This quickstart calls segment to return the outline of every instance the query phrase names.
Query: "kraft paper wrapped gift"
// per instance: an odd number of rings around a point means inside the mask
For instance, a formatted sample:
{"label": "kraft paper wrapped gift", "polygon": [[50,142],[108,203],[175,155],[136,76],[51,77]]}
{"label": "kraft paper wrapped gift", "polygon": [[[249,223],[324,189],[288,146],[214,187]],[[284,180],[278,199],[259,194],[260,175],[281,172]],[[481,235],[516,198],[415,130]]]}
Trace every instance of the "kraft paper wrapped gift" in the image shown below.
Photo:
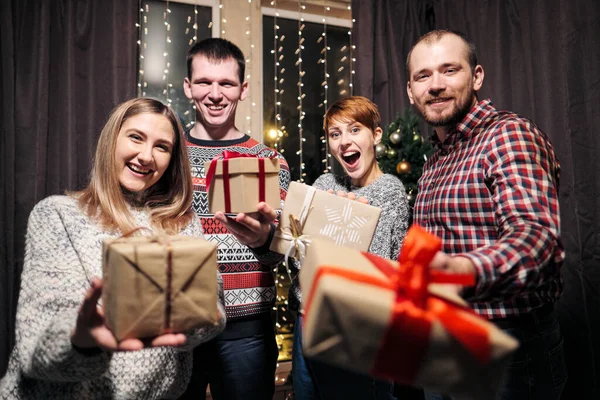
{"label": "kraft paper wrapped gift", "polygon": [[184,236],[138,236],[106,241],[103,244],[103,289],[102,298],[106,323],[118,340],[151,337],[170,332],[178,333],[218,322],[217,297],[217,259],[216,246],[204,239]]}
{"label": "kraft paper wrapped gift", "polygon": [[[296,245],[304,246],[306,241],[314,237],[326,237],[338,245],[364,251],[368,250],[374,234],[381,212],[380,208],[365,204],[296,182],[291,182],[288,191],[281,219],[270,247],[271,250],[282,254],[292,255]],[[297,219],[299,232],[294,233],[293,224],[290,220],[291,216]],[[295,255],[300,261],[304,254]]]}
{"label": "kraft paper wrapped gift", "polygon": [[259,202],[265,202],[274,209],[281,209],[279,178],[280,165],[278,158],[257,158],[248,154],[226,151],[217,158],[205,163],[206,179],[209,207],[211,213],[218,211],[229,213],[247,213],[256,212],[256,207]]}
{"label": "kraft paper wrapped gift", "polygon": [[464,302],[441,283],[474,284],[473,276],[438,273],[425,268],[440,246],[438,239],[413,227],[405,239],[399,263],[347,248],[340,247],[321,239],[312,239],[300,272],[300,284],[304,294],[303,350],[305,355],[328,363],[383,379],[388,379],[451,395],[456,399],[494,399],[503,378],[503,372],[512,352],[518,347],[518,342],[466,307]]}

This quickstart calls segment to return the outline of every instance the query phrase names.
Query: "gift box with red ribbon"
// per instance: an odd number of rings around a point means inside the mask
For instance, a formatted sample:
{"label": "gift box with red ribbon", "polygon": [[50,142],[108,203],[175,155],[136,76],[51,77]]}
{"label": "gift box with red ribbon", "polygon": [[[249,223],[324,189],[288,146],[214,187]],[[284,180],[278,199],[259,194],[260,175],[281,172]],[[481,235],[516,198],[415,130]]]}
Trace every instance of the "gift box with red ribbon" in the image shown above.
{"label": "gift box with red ribbon", "polygon": [[227,213],[247,213],[256,212],[256,207],[259,202],[265,202],[274,209],[281,209],[279,178],[279,158],[258,158],[253,155],[229,151],[226,151],[205,164],[207,193],[210,213],[221,211]]}
{"label": "gift box with red ribbon", "polygon": [[151,337],[166,333],[176,333],[217,323],[219,319],[217,304],[217,254],[216,245],[204,239],[185,236],[164,236],[124,237],[103,242],[103,288],[102,299],[106,323],[117,339]]}
{"label": "gift box with red ribbon", "polygon": [[474,276],[444,273],[428,269],[429,262],[441,247],[440,240],[417,227],[412,227],[407,234],[398,263],[363,252],[338,246],[324,239],[312,238],[300,274],[300,283],[304,296],[303,350],[306,356],[372,376],[421,387],[434,391],[451,395],[458,399],[493,399],[504,376],[503,372],[512,352],[517,348],[518,342],[469,309],[464,302],[448,288],[448,284],[474,285]]}

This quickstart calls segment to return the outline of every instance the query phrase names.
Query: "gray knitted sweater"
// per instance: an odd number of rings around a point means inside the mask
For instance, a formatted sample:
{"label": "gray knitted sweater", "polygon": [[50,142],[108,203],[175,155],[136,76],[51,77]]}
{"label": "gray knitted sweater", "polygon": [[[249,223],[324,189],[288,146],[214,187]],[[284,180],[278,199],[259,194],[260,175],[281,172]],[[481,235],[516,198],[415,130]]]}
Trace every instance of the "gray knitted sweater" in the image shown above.
{"label": "gray knitted sweater", "polygon": [[[26,248],[16,320],[16,343],[11,355],[7,374],[0,382],[0,399],[153,399],[176,398],[186,389],[191,373],[193,347],[214,337],[225,327],[225,317],[221,319],[218,325],[200,329],[189,334],[187,344],[178,348],[159,347],[127,352],[85,354],[73,348],[70,339],[71,330],[75,327],[78,309],[93,277],[102,276],[101,259],[102,240],[120,236],[118,232],[107,232],[81,211],[75,199],[65,196],[53,196],[43,200],[36,205],[29,217],[26,241]],[[198,219],[194,219],[180,234],[202,237],[202,229]],[[149,227],[148,215],[144,211],[132,210],[138,226]],[[221,281],[219,312],[224,316]]]}
{"label": "gray knitted sweater", "polygon": [[[374,182],[364,187],[353,186],[349,176],[339,176],[332,174],[323,174],[314,182],[313,187],[322,190],[332,189],[336,191],[352,192],[369,200],[369,204],[381,208],[382,210],[369,250],[370,253],[392,260],[397,260],[405,236],[407,231],[410,218],[410,211],[407,196],[402,182],[395,176],[385,173]],[[297,277],[290,286],[289,301],[290,309],[297,311],[302,298]],[[291,269],[293,274],[297,275],[298,264],[294,261]]]}

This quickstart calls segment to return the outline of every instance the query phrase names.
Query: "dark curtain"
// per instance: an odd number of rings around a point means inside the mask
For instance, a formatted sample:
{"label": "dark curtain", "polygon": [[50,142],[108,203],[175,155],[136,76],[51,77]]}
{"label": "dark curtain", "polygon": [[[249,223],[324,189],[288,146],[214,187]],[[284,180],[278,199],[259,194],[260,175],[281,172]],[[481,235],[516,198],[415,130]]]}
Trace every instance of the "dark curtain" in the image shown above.
{"label": "dark curtain", "polygon": [[0,4],[0,87],[2,95],[0,101],[1,125],[0,146],[0,301],[0,377],[5,373],[6,364],[14,337],[14,321],[27,218],[35,203],[47,196],[81,188],[87,182],[92,156],[99,133],[113,106],[136,95],[137,30],[138,0],[6,0]]}
{"label": "dark curtain", "polygon": [[389,123],[397,113],[410,105],[406,94],[405,58],[413,43],[420,35],[433,28],[457,29],[472,37],[478,49],[479,62],[485,69],[485,79],[480,98],[490,97],[498,108],[509,109],[529,117],[548,134],[555,147],[562,166],[560,196],[562,235],[566,251],[566,261],[563,271],[565,291],[558,305],[558,314],[564,336],[569,379],[563,398],[600,398],[600,195],[600,156],[600,141],[593,132],[600,123],[600,35],[600,2],[593,0],[406,0],[402,1],[386,0],[361,1],[353,0],[352,5],[355,27],[353,36],[356,42],[356,93],[370,97],[381,107],[383,123]]}

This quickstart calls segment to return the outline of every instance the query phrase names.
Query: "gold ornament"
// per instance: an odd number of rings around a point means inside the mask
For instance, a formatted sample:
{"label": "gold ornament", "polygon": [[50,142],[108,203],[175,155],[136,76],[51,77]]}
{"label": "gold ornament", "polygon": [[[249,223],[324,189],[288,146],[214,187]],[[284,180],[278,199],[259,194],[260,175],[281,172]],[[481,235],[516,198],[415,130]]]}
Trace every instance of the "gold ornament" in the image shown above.
{"label": "gold ornament", "polygon": [[411,164],[405,160],[399,162],[396,167],[396,170],[399,175],[407,174],[410,173],[411,169]]}
{"label": "gold ornament", "polygon": [[380,143],[375,146],[375,154],[377,159],[379,159],[383,157],[386,154],[387,150],[387,146],[386,146],[383,144]]}
{"label": "gold ornament", "polygon": [[388,148],[386,153],[388,158],[393,159],[395,159],[396,158],[398,154],[396,149],[392,148]]}

